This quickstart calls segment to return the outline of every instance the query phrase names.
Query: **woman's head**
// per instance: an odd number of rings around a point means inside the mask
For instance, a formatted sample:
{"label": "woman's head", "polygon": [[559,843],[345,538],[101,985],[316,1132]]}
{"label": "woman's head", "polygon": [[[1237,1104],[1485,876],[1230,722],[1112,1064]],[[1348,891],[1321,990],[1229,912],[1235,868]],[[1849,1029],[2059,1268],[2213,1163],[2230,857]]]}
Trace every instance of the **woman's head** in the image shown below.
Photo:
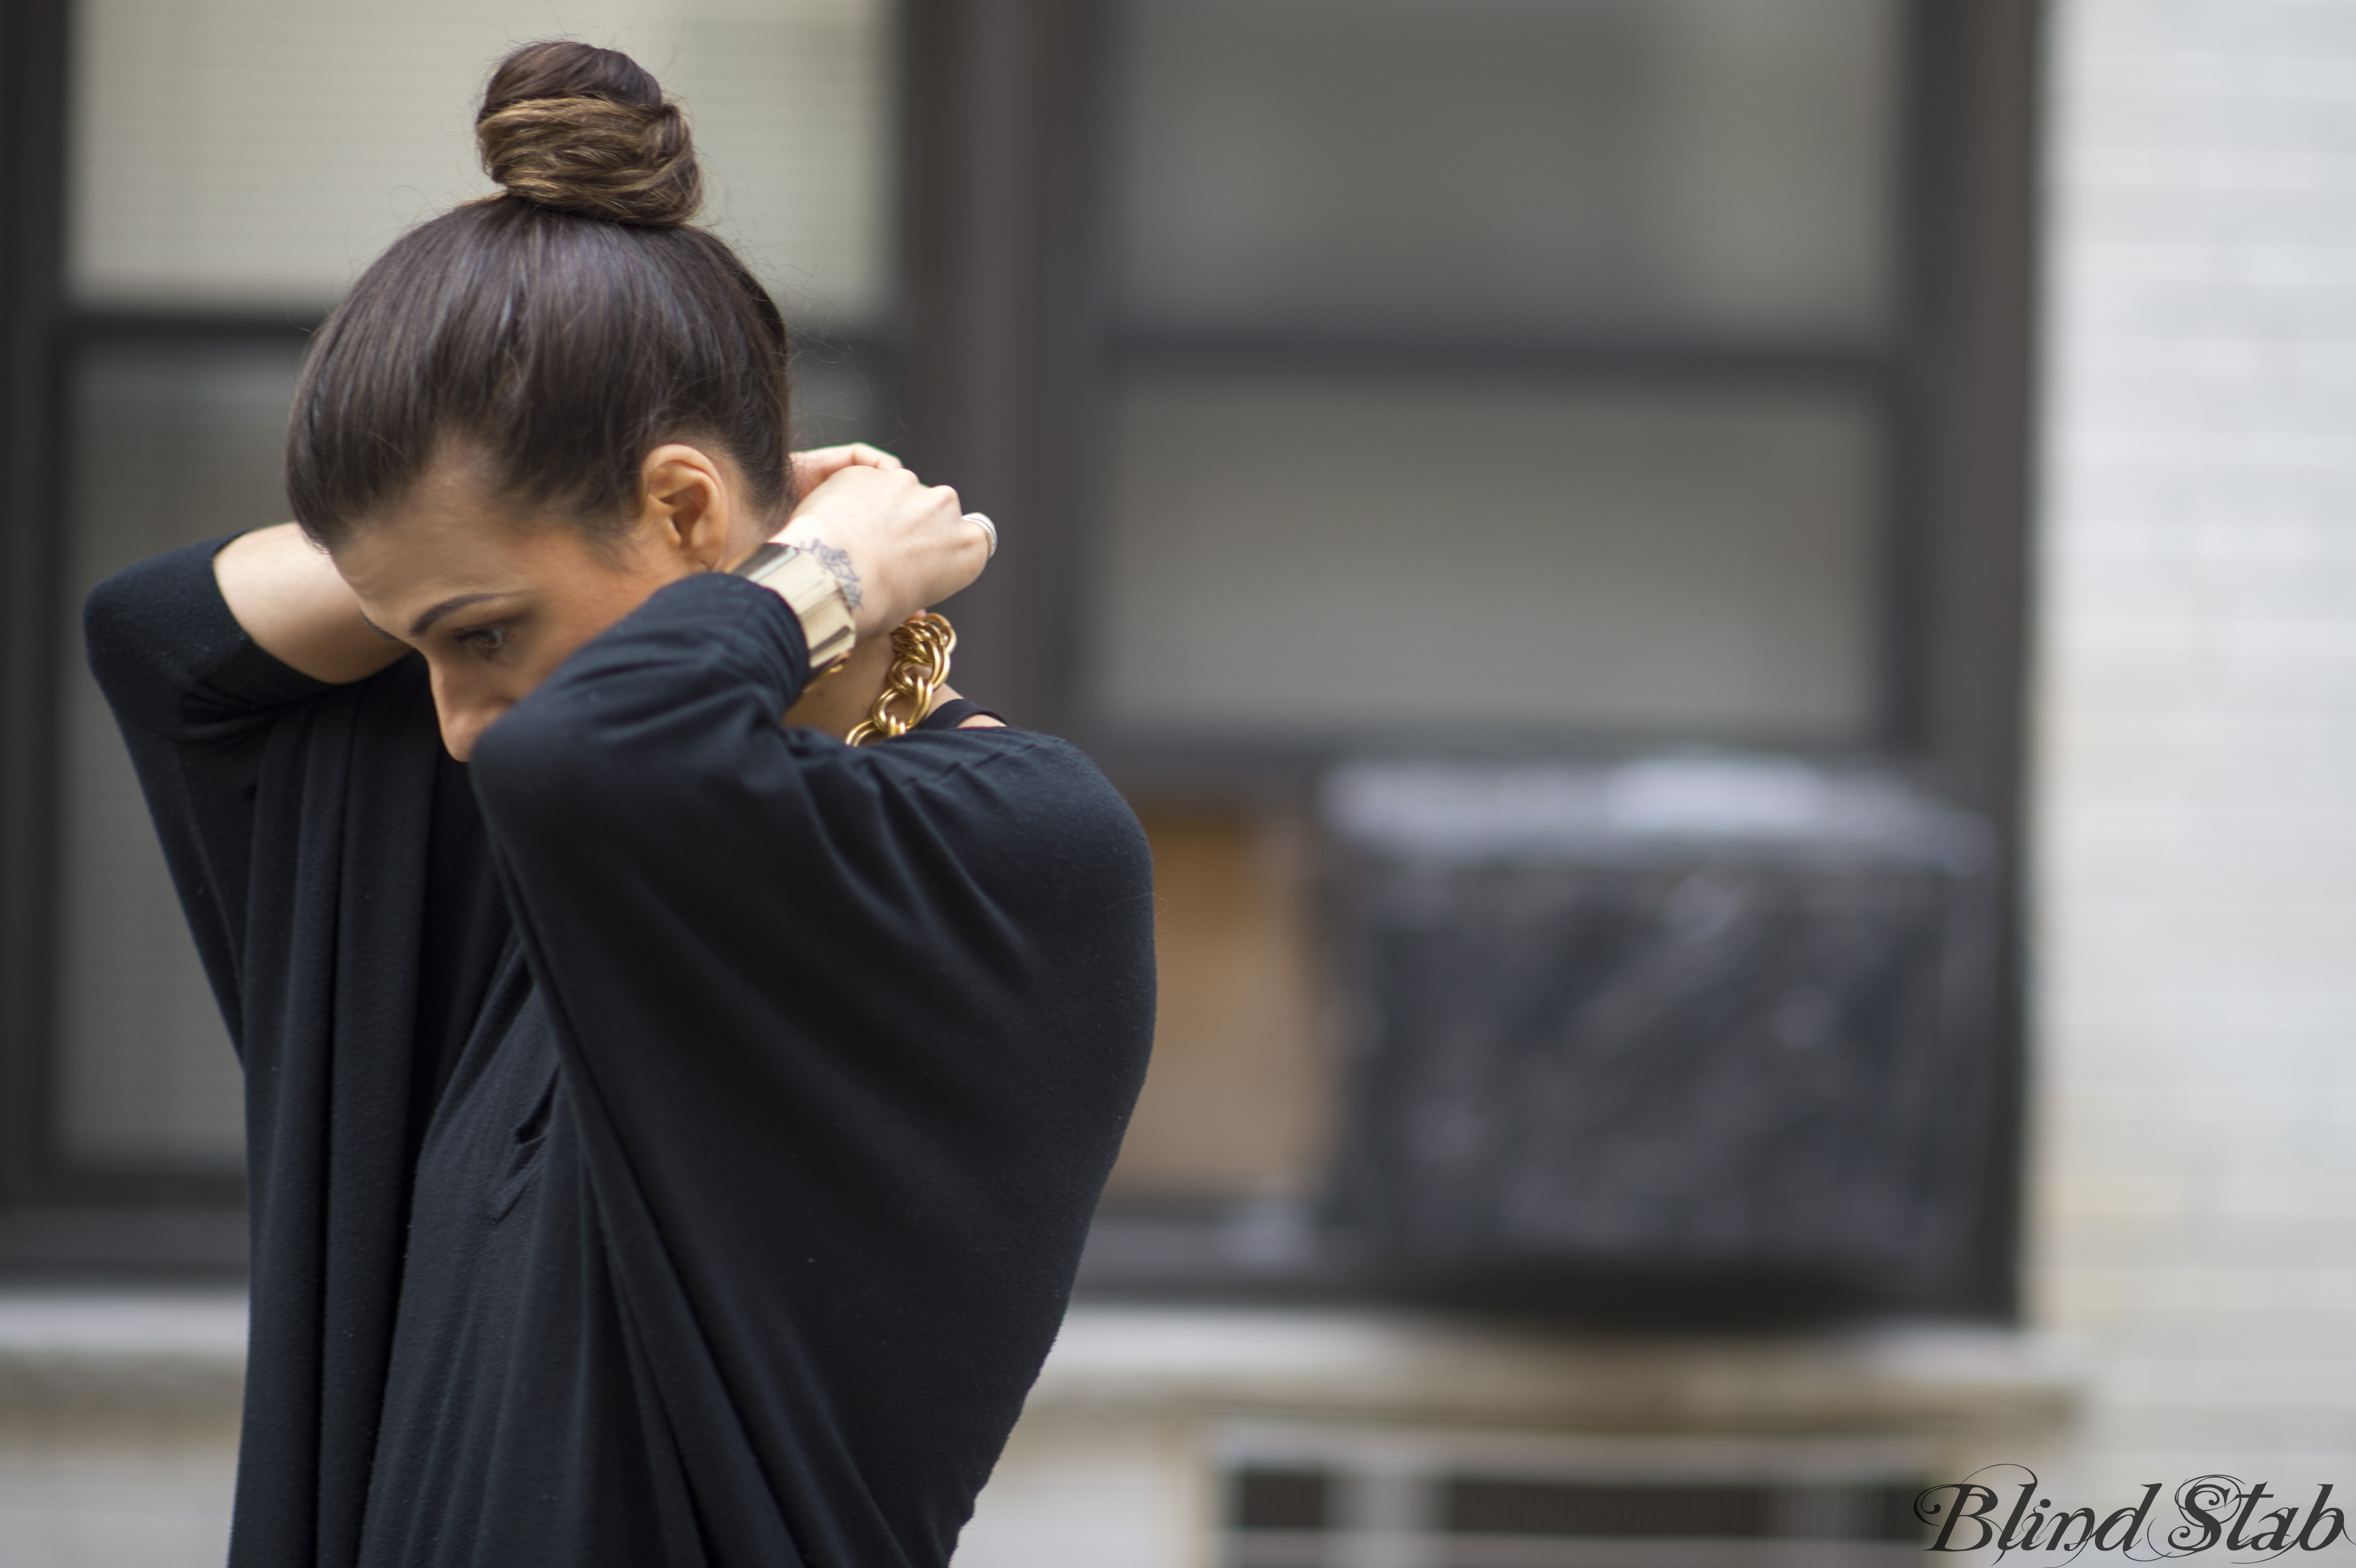
{"label": "woman's head", "polygon": [[686,121],[647,72],[616,52],[562,41],[523,47],[496,68],[477,123],[483,160],[502,191],[422,224],[371,265],[312,343],[289,419],[288,491],[301,528],[330,551],[372,621],[425,651],[455,749],[572,652],[667,581],[740,555],[781,526],[791,507],[787,331],[772,299],[721,240],[690,224],[701,187]]}
{"label": "woman's head", "polygon": [[772,299],[721,240],[690,224],[701,187],[686,122],[652,78],[623,54],[558,41],[518,48],[493,73],[477,124],[484,162],[502,191],[419,226],[376,261],[315,338],[290,418],[287,486],[298,522],[331,551],[391,517],[430,468],[459,453],[483,487],[487,517],[570,526],[594,543],[619,542],[636,515],[644,457],[660,444],[679,441],[706,450],[738,475],[741,510],[782,521],[790,506],[787,330]]}

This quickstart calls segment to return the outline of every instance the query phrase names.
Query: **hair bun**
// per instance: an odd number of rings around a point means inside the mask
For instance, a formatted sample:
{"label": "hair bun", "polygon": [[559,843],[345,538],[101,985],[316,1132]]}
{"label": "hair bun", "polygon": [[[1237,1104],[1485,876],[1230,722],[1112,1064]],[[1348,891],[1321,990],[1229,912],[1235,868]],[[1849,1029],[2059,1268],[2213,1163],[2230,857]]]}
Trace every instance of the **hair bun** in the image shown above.
{"label": "hair bun", "polygon": [[541,206],[635,225],[672,226],[689,222],[701,204],[701,176],[685,118],[677,106],[666,101],[655,79],[624,54],[574,42],[549,42],[524,46],[508,56],[494,72],[477,124],[478,143],[488,175],[509,195]]}

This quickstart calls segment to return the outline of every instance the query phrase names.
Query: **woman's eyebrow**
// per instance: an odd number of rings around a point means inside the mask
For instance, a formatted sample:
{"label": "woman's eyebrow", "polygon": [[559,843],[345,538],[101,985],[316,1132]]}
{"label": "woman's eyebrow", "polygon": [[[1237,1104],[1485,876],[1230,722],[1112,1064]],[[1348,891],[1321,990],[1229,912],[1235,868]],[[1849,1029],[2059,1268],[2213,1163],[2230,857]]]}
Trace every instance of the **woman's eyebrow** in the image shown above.
{"label": "woman's eyebrow", "polygon": [[441,602],[423,612],[411,625],[406,635],[412,641],[425,633],[438,621],[453,612],[486,601],[512,596],[512,592],[478,592],[457,595]]}

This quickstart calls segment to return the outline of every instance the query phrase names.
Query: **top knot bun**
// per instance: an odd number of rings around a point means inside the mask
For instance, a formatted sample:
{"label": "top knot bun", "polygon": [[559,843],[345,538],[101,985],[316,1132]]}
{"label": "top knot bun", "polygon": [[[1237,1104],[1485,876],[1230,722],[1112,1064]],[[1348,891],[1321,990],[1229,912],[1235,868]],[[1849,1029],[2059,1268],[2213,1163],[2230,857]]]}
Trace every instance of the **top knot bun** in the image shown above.
{"label": "top knot bun", "polygon": [[572,41],[527,45],[508,56],[493,73],[476,127],[483,161],[491,177],[510,195],[541,206],[630,224],[659,227],[687,223],[702,200],[701,176],[685,119],[649,73],[621,53]]}

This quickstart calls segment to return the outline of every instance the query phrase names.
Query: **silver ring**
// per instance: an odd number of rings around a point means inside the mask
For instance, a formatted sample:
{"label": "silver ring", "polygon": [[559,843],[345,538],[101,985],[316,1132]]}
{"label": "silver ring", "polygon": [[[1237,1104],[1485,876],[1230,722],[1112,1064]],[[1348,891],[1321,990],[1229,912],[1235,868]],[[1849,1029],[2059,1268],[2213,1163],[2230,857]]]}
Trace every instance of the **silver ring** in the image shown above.
{"label": "silver ring", "polygon": [[988,554],[986,560],[993,557],[998,545],[998,531],[994,524],[989,517],[980,512],[970,512],[963,515],[965,519],[980,527],[986,534],[988,541]]}

